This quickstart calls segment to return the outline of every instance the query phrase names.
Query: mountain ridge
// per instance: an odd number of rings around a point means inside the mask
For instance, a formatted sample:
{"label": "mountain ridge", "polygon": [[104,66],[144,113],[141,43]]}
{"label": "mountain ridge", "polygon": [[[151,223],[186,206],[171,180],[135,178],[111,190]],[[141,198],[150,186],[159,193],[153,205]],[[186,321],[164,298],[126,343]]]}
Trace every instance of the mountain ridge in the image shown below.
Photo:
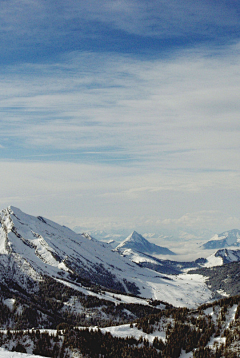
{"label": "mountain ridge", "polygon": [[200,247],[204,249],[220,249],[228,247],[235,246],[240,247],[240,230],[236,229],[231,229],[233,230],[226,231],[220,234],[215,234],[212,238],[202,245]]}

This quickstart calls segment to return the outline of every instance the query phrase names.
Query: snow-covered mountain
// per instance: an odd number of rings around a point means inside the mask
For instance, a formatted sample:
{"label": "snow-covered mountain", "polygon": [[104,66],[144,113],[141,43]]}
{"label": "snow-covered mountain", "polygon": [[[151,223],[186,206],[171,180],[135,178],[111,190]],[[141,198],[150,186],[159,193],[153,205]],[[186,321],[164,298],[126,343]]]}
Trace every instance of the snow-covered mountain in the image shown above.
{"label": "snow-covered mountain", "polygon": [[232,229],[234,230],[227,231],[222,233],[218,235],[219,234],[214,235],[211,239],[201,246],[204,249],[219,249],[232,246],[236,246],[239,247],[240,245],[240,230],[236,229]]}
{"label": "snow-covered mountain", "polygon": [[76,280],[84,282],[91,281],[108,288],[114,289],[125,292],[139,293],[133,279],[129,277],[130,281],[128,281],[129,272],[139,271],[139,268],[134,264],[114,253],[108,245],[100,242],[88,235],[81,235],[40,216],[36,217],[25,214],[19,209],[13,207],[9,207],[0,213],[1,226],[0,231],[0,280],[7,282],[10,280],[15,282],[25,289],[34,288],[34,282],[41,281],[44,275],[69,280]]}
{"label": "snow-covered mountain", "polygon": [[240,250],[222,249],[220,249],[206,259],[206,263],[204,263],[203,267],[209,267],[220,266],[228,263],[240,261]]}
{"label": "snow-covered mountain", "polygon": [[[38,292],[40,283],[48,277],[87,295],[89,284],[98,285],[106,290],[116,290],[123,293],[131,293],[142,297],[165,301],[178,306],[187,306],[192,307],[209,300],[212,293],[206,286],[204,279],[199,275],[164,276],[151,270],[139,266],[128,259],[111,250],[109,246],[87,235],[78,234],[67,228],[40,216],[36,217],[26,214],[14,207],[9,207],[0,212],[0,284],[6,287],[20,290],[26,294],[34,294]],[[106,293],[103,298],[112,300],[112,296]],[[155,252],[156,248],[150,244],[150,248]],[[128,303],[136,298],[128,298]],[[97,293],[97,297],[102,298]]]}
{"label": "snow-covered mountain", "polygon": [[126,250],[131,249],[132,251],[139,252],[151,255],[155,254],[156,255],[175,255],[175,253],[168,249],[169,248],[159,246],[152,243],[151,243],[147,240],[141,235],[135,231],[130,235],[121,243],[116,247],[116,250],[122,253]]}

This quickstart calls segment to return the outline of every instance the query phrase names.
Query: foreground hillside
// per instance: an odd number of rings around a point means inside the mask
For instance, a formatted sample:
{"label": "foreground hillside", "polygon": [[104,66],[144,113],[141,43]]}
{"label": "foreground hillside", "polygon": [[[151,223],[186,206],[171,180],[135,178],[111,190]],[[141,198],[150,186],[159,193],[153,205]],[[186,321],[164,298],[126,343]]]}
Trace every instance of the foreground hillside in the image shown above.
{"label": "foreground hillside", "polygon": [[239,357],[240,345],[240,296],[235,296],[202,306],[195,310],[190,310],[186,308],[169,308],[133,321],[128,324],[103,328],[93,327],[89,329],[82,327],[74,328],[63,323],[58,326],[58,330],[5,331],[0,332],[0,344],[2,349],[57,358],[89,357],[114,358],[128,357],[165,358],[200,358],[209,357],[222,358],[226,357],[233,358]]}

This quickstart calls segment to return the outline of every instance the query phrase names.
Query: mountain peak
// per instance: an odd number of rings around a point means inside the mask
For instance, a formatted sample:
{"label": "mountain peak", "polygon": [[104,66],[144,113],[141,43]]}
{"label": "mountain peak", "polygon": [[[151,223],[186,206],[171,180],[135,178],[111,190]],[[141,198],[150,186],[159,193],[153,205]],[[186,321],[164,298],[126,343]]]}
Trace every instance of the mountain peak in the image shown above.
{"label": "mountain peak", "polygon": [[117,251],[123,251],[126,249],[131,249],[134,251],[150,254],[174,255],[174,253],[167,248],[159,246],[155,244],[151,243],[141,235],[135,231],[133,231],[123,242],[119,244],[116,248]]}
{"label": "mountain peak", "polygon": [[135,231],[134,231],[123,241],[129,241],[142,242],[147,241],[144,237]]}

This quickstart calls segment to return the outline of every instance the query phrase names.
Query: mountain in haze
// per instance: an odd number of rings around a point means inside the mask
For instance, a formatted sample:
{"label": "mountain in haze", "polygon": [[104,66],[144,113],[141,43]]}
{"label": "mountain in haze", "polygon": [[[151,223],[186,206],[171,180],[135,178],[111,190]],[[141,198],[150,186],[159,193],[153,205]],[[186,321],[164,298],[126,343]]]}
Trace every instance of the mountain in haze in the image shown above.
{"label": "mountain in haze", "polygon": [[227,231],[222,233],[218,235],[219,234],[214,235],[211,239],[201,246],[201,248],[206,249],[219,249],[234,246],[240,247],[240,230],[236,229],[232,229],[234,230]]}
{"label": "mountain in haze", "polygon": [[141,235],[135,231],[130,235],[121,243],[116,247],[116,251],[118,251],[122,253],[126,250],[130,249],[133,251],[139,252],[151,255],[175,255],[175,253],[168,249],[169,248],[159,246],[155,244],[151,243],[147,240]]}

